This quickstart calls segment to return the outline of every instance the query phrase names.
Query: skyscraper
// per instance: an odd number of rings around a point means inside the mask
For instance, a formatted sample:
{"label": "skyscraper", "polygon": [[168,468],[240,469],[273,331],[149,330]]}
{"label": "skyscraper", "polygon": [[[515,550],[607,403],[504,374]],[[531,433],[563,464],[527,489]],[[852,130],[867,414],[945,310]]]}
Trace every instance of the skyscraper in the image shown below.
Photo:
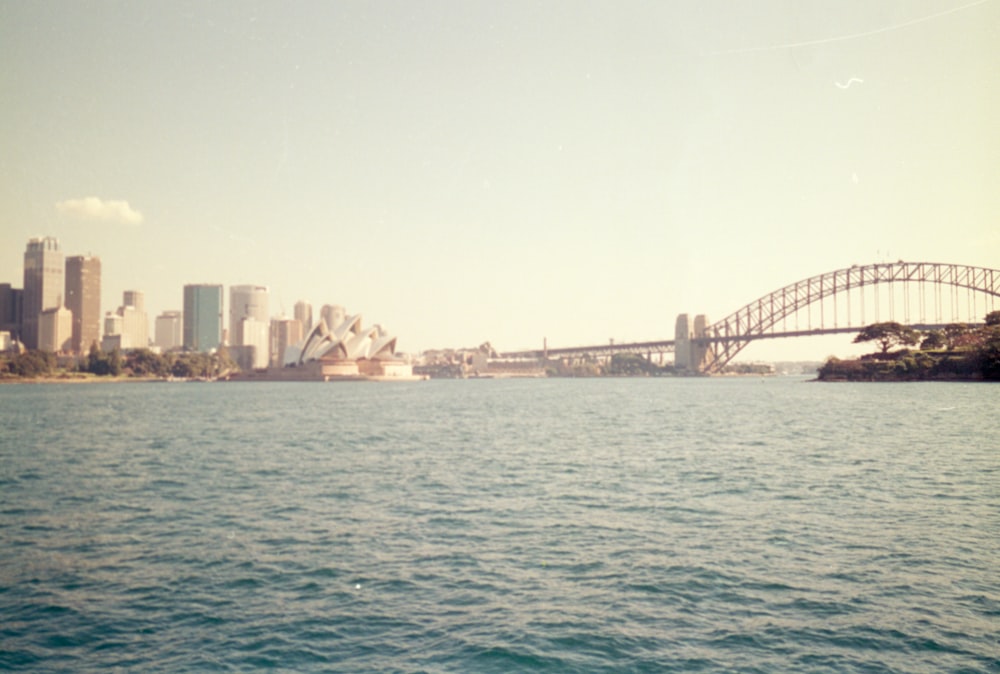
{"label": "skyscraper", "polygon": [[144,294],[142,291],[132,290],[125,290],[123,293],[123,306],[132,307],[139,311],[144,311]]}
{"label": "skyscraper", "polygon": [[297,319],[280,318],[271,320],[271,332],[270,339],[271,349],[270,366],[275,367],[283,367],[285,351],[288,346],[296,344],[303,340],[304,334],[301,321]]}
{"label": "skyscraper", "polygon": [[321,310],[321,317],[330,331],[334,331],[346,320],[347,316],[345,307],[340,305],[324,305]]}
{"label": "skyscraper", "polygon": [[53,237],[29,239],[24,257],[24,279],[22,340],[28,349],[39,349],[39,316],[45,309],[56,309],[63,305],[64,283],[64,258],[57,239]]}
{"label": "skyscraper", "polygon": [[197,284],[184,285],[183,308],[183,344],[186,349],[198,351],[210,351],[218,348],[222,342],[223,298],[223,285]]}
{"label": "skyscraper", "polygon": [[123,349],[147,348],[149,344],[149,332],[148,317],[144,308],[144,292],[135,290],[126,290],[123,294],[123,306],[118,309],[118,315],[122,316],[122,333],[123,337],[121,347]]}
{"label": "skyscraper", "polygon": [[270,330],[268,311],[268,290],[267,286],[239,285],[230,287],[230,307],[229,344],[236,347],[253,347],[253,356],[246,361],[254,368],[267,367],[270,356],[269,338]]}
{"label": "skyscraper", "polygon": [[154,343],[164,351],[166,351],[182,346],[182,315],[180,311],[173,310],[171,311],[165,311],[160,315],[156,317],[155,326],[155,336]]}
{"label": "skyscraper", "polygon": [[101,334],[101,314],[100,310],[101,288],[101,263],[99,257],[87,256],[73,256],[66,258],[65,289],[65,304],[72,314],[72,331],[71,350],[76,353],[83,353],[89,350],[91,345],[100,342]]}
{"label": "skyscraper", "polygon": [[307,334],[312,329],[313,321],[313,314],[312,305],[308,302],[299,300],[294,307],[294,318],[300,322],[304,331],[303,334]]}
{"label": "skyscraper", "polygon": [[46,309],[40,312],[38,322],[38,349],[55,353],[66,353],[72,350],[72,339],[73,313],[65,307],[61,306],[57,308]]}
{"label": "skyscraper", "polygon": [[0,331],[9,332],[12,339],[21,339],[23,290],[14,288],[8,283],[1,283],[0,288]]}

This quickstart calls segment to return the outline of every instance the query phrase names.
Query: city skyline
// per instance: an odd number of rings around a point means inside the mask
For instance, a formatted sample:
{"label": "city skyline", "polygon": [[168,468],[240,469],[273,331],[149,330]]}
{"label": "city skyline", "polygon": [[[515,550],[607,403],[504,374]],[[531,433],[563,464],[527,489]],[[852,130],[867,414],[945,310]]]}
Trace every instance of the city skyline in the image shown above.
{"label": "city skyline", "polygon": [[[1000,86],[995,77],[1000,3],[929,0],[888,7],[853,1],[828,7],[759,3],[748,7],[531,3],[398,6],[387,3],[301,8],[221,2],[191,10],[168,5],[0,4],[0,49],[8,68],[0,83],[11,103],[0,111],[0,137],[7,151],[0,172],[0,281],[20,286],[22,245],[33,236],[55,235],[68,253],[102,258],[101,307],[115,307],[124,289],[144,289],[149,318],[183,307],[182,286],[198,281],[271,288],[271,315],[293,316],[296,301],[343,303],[392,326],[405,352],[492,342],[499,350],[562,346],[670,338],[677,313],[706,314],[713,321],[784,284],[851,265],[905,259],[997,267],[1000,254],[999,212]],[[746,359],[850,353],[848,338],[751,345]]]}

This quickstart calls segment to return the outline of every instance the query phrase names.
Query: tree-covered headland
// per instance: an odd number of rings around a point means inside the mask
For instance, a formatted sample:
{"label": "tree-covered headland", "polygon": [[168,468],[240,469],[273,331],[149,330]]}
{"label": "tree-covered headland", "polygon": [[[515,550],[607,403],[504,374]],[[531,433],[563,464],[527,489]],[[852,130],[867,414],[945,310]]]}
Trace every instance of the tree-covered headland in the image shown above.
{"label": "tree-covered headland", "polygon": [[843,360],[832,357],[820,368],[818,379],[826,381],[903,381],[926,380],[975,380],[1000,381],[1000,310],[986,314],[984,325],[977,326],[955,323],[938,330],[921,332],[894,322],[877,323],[864,327],[854,339],[854,343],[874,343],[878,350],[857,359]]}

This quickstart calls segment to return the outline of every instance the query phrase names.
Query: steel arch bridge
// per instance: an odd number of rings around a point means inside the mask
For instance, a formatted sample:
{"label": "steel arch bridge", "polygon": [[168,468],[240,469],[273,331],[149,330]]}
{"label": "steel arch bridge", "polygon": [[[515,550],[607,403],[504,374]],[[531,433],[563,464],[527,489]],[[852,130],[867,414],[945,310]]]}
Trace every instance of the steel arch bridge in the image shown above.
{"label": "steel arch bridge", "polygon": [[[1000,298],[1000,270],[953,264],[899,261],[894,263],[858,265],[814,276],[781,288],[750,303],[706,328],[703,334],[693,335],[691,340],[705,349],[704,356],[697,365],[702,372],[717,373],[751,342],[757,339],[803,335],[800,331],[777,330],[778,325],[791,316],[818,303],[822,328],[804,334],[821,334],[856,330],[838,326],[836,298],[843,294],[847,300],[847,314],[849,318],[851,292],[869,286],[884,284],[903,284],[903,323],[911,324],[911,294],[907,285],[916,284],[918,295],[919,325],[926,327],[937,326],[947,322],[942,320],[942,289],[948,288],[952,306],[957,302],[959,290],[982,293],[991,298]],[[826,328],[826,298],[833,298],[833,327]],[[926,301],[929,288],[936,311],[931,321],[926,318]],[[894,314],[893,295],[889,294],[890,316]],[[878,294],[874,298],[878,315]],[[862,304],[865,295],[858,294]]]}
{"label": "steel arch bridge", "polygon": [[[942,311],[947,303],[954,310],[964,289],[969,306],[974,305],[973,295],[983,295],[991,310],[1000,304],[1000,270],[962,265],[925,262],[900,262],[856,265],[811,277],[786,286],[754,300],[721,320],[711,324],[702,316],[696,317],[692,330],[686,314],[679,315],[673,340],[608,344],[504,353],[503,357],[512,358],[566,356],[608,357],[616,353],[675,353],[676,367],[712,374],[719,373],[747,345],[755,340],[856,332],[860,326],[851,327],[852,297],[862,316],[866,315],[864,289],[892,283],[903,287],[899,300],[902,322],[923,329],[938,328],[957,321],[944,319]],[[810,328],[802,330],[796,324],[791,331],[785,323],[804,312],[809,316]],[[887,296],[889,320],[896,319],[895,293]],[[868,301],[874,305],[875,323],[880,319],[879,295],[876,291]],[[815,307],[819,316],[820,328],[811,327],[812,312]],[[933,313],[927,314],[929,301]],[[840,322],[846,316],[846,325]]]}

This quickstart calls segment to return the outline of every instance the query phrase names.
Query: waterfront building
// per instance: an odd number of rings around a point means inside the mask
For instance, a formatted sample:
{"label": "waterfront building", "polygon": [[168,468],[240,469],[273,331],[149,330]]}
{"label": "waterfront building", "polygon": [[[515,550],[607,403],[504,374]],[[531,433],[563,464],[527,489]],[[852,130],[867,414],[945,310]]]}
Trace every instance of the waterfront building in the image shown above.
{"label": "waterfront building", "polygon": [[104,332],[100,344],[101,351],[109,353],[115,349],[121,350],[123,342],[122,327],[122,317],[114,313],[108,312],[105,317],[104,324]]}
{"label": "waterfront building", "polygon": [[[271,329],[270,342],[271,346],[270,367],[281,367],[284,362],[284,358],[287,348],[302,341],[305,333],[301,319],[276,318],[271,320]],[[299,309],[297,303],[295,311]]]}
{"label": "waterfront building", "polygon": [[[293,348],[286,349],[284,365],[300,366],[312,361],[324,360],[341,362],[345,364],[354,363],[360,360],[393,360],[397,338],[386,332],[380,324],[367,329],[362,327],[361,314],[345,318],[331,330],[327,326],[326,319],[319,321],[303,340]],[[356,364],[353,369],[357,372]]]}
{"label": "waterfront building", "polygon": [[121,335],[123,331],[123,317],[117,313],[108,312],[105,316],[104,323],[104,335]]}
{"label": "waterfront building", "polygon": [[21,336],[22,318],[23,290],[14,288],[8,283],[2,283],[0,287],[0,330],[8,332],[12,340],[19,340]]}
{"label": "waterfront building", "polygon": [[56,353],[69,353],[72,349],[73,323],[73,313],[68,309],[61,306],[55,308],[47,309],[40,312],[38,320],[38,343],[37,348],[41,350]]}
{"label": "waterfront building", "polygon": [[251,317],[246,317],[237,324],[238,331],[242,344],[231,344],[231,353],[235,353],[238,348],[243,355],[241,359],[237,359],[242,370],[255,369],[262,369],[268,367],[270,358],[270,326],[268,322],[264,322]]}
{"label": "waterfront building", "polygon": [[183,310],[182,322],[183,328],[183,345],[185,349],[205,352],[217,349],[222,342],[223,306],[223,285],[199,284],[184,285]]}
{"label": "waterfront building", "polygon": [[148,318],[146,312],[133,306],[124,306],[119,308],[119,312],[122,318],[122,349],[143,349],[149,347],[148,328]]}
{"label": "waterfront building", "polygon": [[65,259],[65,304],[72,314],[72,341],[71,350],[78,354],[87,352],[92,344],[99,343],[101,336],[101,313],[100,309],[101,289],[101,265],[100,258],[93,256],[71,256]]}
{"label": "waterfront building", "polygon": [[109,312],[105,315],[104,324],[104,335],[101,341],[101,350],[110,351],[117,346],[120,350],[144,349],[149,347],[148,328],[148,316],[143,308],[144,304],[141,291],[126,291],[123,299],[127,303],[117,309],[115,313]]}
{"label": "waterfront building", "polygon": [[267,367],[270,359],[270,323],[268,315],[269,293],[267,286],[247,285],[230,286],[229,325],[229,345],[236,347],[253,347],[252,350],[242,349],[241,353],[245,354],[240,365],[242,369],[258,369]]}
{"label": "waterfront building", "polygon": [[64,258],[57,239],[53,237],[30,238],[24,256],[23,275],[24,281],[22,307],[22,341],[28,349],[39,349],[39,320],[42,310],[56,309],[63,305],[64,285]]}
{"label": "waterfront building", "polygon": [[300,322],[302,327],[303,333],[309,332],[313,326],[313,312],[312,305],[308,302],[300,300],[294,305],[294,318]]}
{"label": "waterfront building", "polygon": [[116,348],[122,349],[123,343],[124,318],[118,313],[112,312],[107,312],[104,318],[103,334],[100,345],[101,350],[105,352],[109,352]]}
{"label": "waterfront building", "polygon": [[[397,339],[378,325],[364,329],[361,315],[347,316],[337,322],[343,311],[343,307],[327,305],[311,330],[297,343],[283,345],[280,363],[265,370],[245,371],[240,378],[255,380],[288,381],[411,380],[425,377],[414,377],[411,361],[395,354]],[[272,324],[272,336],[283,329],[299,331],[302,327],[298,320],[276,319]],[[272,339],[272,343],[282,347],[280,339]],[[328,327],[328,321],[333,322],[333,328]]]}
{"label": "waterfront building", "polygon": [[183,344],[183,337],[182,312],[175,310],[165,311],[155,318],[154,344],[164,352],[181,347]]}
{"label": "waterfront building", "polygon": [[[245,285],[230,286],[229,325],[229,344],[234,345],[244,345],[248,343],[243,332],[244,320],[248,318],[267,326],[269,321],[268,310],[269,293],[267,286]],[[249,328],[256,330],[256,326],[251,323]]]}

